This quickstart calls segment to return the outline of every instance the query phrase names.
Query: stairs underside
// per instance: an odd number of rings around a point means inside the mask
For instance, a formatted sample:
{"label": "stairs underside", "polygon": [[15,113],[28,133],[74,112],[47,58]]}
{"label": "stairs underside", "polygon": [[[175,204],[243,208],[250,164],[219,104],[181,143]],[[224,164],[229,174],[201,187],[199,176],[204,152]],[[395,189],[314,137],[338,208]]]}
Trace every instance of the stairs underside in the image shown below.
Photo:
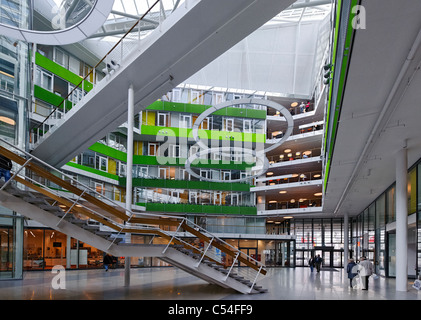
{"label": "stairs underside", "polygon": [[[124,235],[103,229],[101,224],[93,220],[79,219],[70,213],[66,215],[62,208],[52,203],[50,198],[38,193],[17,188],[13,182],[0,192],[0,205],[19,213],[46,226],[68,235],[115,256],[136,257],[156,257],[195,276],[213,284],[232,289],[245,294],[266,292],[267,290],[255,285],[251,288],[252,282],[243,278],[233,271],[228,274],[229,269],[206,258],[202,260],[200,255],[181,245],[170,245],[167,249],[167,245],[145,244],[131,244],[121,243]],[[151,229],[145,229],[145,234],[151,234]],[[5,183],[1,180],[0,187]]]}

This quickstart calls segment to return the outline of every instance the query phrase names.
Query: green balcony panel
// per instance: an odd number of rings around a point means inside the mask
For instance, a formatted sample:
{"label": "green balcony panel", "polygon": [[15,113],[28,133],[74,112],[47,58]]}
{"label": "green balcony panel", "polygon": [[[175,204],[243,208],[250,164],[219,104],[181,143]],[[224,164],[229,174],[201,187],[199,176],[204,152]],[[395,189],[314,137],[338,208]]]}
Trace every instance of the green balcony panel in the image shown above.
{"label": "green balcony panel", "polygon": [[[148,106],[147,110],[163,111],[174,112],[178,112],[195,114],[199,114],[213,106],[207,105],[193,104],[185,103],[181,103],[165,101],[157,101]],[[266,110],[261,110],[242,108],[227,107],[221,110],[219,110],[213,113],[215,115],[219,115],[233,117],[249,118],[258,119],[266,119]]]}
{"label": "green balcony panel", "polygon": [[[202,181],[180,180],[157,179],[137,178],[133,178],[133,187],[143,187],[160,188],[177,189],[210,190],[227,191],[246,192],[250,192],[250,185],[243,183],[235,183],[213,182]],[[119,185],[124,187],[126,184],[126,177],[119,177]]]}
{"label": "green balcony panel", "polygon": [[[47,58],[37,52],[35,58],[35,63],[39,66],[76,86],[79,85],[83,78],[73,73],[62,66]],[[85,80],[83,86],[84,84],[84,90],[88,92],[93,89],[93,84]]]}
{"label": "green balcony panel", "polygon": [[[232,206],[210,205],[183,204],[158,203],[146,203],[146,212],[155,212],[178,213],[184,213],[207,214],[215,214],[238,215],[257,215],[257,211],[256,207]],[[145,203],[137,203],[137,205],[145,206]]]}

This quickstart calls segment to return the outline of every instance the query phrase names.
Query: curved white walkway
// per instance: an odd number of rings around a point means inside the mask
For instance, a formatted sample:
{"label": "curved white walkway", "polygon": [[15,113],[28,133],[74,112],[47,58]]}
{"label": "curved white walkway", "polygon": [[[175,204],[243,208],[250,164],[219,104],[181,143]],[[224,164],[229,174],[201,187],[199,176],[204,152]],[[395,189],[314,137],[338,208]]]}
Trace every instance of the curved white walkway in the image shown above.
{"label": "curved white walkway", "polygon": [[79,42],[84,40],[96,32],[104,23],[107,19],[114,5],[114,0],[97,0],[88,15],[78,23],[72,27],[56,31],[39,31],[22,29],[0,23],[0,34],[14,39],[24,41],[30,43],[34,43],[48,45],[64,45]]}

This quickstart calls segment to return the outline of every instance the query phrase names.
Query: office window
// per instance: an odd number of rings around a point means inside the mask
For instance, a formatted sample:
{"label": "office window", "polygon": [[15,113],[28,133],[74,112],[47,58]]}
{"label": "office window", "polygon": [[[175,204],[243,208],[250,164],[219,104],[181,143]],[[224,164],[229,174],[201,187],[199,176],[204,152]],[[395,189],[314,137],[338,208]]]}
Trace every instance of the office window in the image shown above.
{"label": "office window", "polygon": [[213,97],[213,104],[216,105],[220,104],[220,103],[224,102],[224,97],[223,93],[215,93]]}
{"label": "office window", "polygon": [[42,69],[38,68],[37,67],[35,78],[35,84],[49,91],[53,91],[53,78],[52,74]]}
{"label": "office window", "polygon": [[55,48],[55,56],[54,61],[67,69],[68,68],[68,64],[69,58],[67,54],[61,50],[57,48]]}
{"label": "office window", "polygon": [[103,171],[107,171],[107,169],[108,159],[105,157],[101,157],[103,156],[96,155],[96,169]]}
{"label": "office window", "polygon": [[191,93],[191,103],[194,104],[200,104],[200,93],[201,92],[192,90]]}
{"label": "office window", "polygon": [[157,125],[159,126],[168,127],[170,126],[169,122],[170,116],[168,113],[158,113],[158,121]]}
{"label": "office window", "polygon": [[170,157],[175,158],[179,158],[180,156],[180,146],[178,145],[170,145]]}
{"label": "office window", "polygon": [[172,92],[172,101],[175,102],[181,102],[181,89],[173,89]]}
{"label": "office window", "polygon": [[148,155],[151,156],[157,156],[157,152],[159,145],[158,143],[149,143],[148,146]]}
{"label": "office window", "polygon": [[206,117],[202,122],[199,127],[201,129],[205,130],[209,130],[211,127],[211,121],[210,123],[211,119],[210,117]]}
{"label": "office window", "polygon": [[243,122],[243,132],[246,133],[251,133],[252,131],[252,121],[248,119],[244,119]]}
{"label": "office window", "polygon": [[192,115],[188,115],[182,114],[180,116],[180,128],[191,128],[192,126]]}
{"label": "office window", "polygon": [[230,118],[225,118],[224,121],[224,130],[227,131],[231,132],[234,131],[234,119]]}

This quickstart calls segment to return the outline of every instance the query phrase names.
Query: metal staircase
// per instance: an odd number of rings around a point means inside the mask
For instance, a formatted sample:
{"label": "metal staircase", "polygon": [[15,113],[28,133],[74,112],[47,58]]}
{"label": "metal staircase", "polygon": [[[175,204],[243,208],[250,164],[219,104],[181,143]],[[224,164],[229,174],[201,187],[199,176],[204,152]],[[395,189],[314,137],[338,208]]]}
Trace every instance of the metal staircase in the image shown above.
{"label": "metal staircase", "polygon": [[[184,217],[149,214],[141,211],[127,210],[120,203],[110,199],[29,154],[1,139],[0,143],[7,147],[0,146],[0,154],[13,161],[12,178],[7,182],[0,181],[0,205],[99,249],[116,256],[135,257],[156,257],[208,282],[246,294],[267,292],[261,287],[256,285],[259,277],[266,274],[265,266]],[[122,243],[125,233],[147,235],[151,235],[167,240],[167,245]]]}

